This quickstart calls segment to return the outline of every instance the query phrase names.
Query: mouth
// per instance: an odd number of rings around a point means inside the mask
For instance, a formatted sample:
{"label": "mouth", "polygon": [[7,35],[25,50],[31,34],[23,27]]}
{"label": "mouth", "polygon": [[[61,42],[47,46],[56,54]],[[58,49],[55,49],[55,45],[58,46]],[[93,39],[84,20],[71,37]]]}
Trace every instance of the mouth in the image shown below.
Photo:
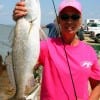
{"label": "mouth", "polygon": [[73,27],[71,26],[65,26],[65,30],[68,32],[72,32],[73,31]]}

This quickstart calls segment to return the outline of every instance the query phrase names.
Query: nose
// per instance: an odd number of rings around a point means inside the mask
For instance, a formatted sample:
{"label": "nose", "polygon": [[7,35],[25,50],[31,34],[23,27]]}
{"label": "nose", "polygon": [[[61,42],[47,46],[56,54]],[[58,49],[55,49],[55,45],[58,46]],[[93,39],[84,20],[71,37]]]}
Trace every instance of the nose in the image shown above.
{"label": "nose", "polygon": [[73,21],[70,17],[68,20],[65,21],[70,24],[73,22]]}

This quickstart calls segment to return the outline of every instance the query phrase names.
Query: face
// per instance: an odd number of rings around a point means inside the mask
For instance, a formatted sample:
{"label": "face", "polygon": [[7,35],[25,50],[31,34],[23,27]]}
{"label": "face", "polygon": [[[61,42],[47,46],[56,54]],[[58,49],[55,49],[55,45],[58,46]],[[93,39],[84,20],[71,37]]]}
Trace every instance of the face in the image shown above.
{"label": "face", "polygon": [[61,12],[59,15],[59,22],[61,30],[61,34],[64,40],[69,41],[69,42],[73,40],[75,37],[75,35],[81,24],[81,14],[75,9],[71,7],[68,7],[66,8],[62,11]]}

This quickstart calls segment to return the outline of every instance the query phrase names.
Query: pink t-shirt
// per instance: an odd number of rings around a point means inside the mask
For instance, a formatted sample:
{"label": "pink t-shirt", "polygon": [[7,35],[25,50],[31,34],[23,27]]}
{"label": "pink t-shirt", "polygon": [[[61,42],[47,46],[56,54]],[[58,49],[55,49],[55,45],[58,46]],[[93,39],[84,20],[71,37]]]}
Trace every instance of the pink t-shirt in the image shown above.
{"label": "pink t-shirt", "polygon": [[[41,96],[41,100],[75,100],[75,95],[74,91],[70,74],[68,66],[68,64],[64,50],[64,47],[62,42],[60,38],[56,39],[48,39],[41,42],[41,49],[40,54],[39,61],[43,66],[43,75],[42,79]],[[88,78],[90,77],[97,80],[100,80],[100,67],[97,59],[96,54],[93,48],[87,44],[81,41],[78,42],[80,43],[76,46],[67,45],[65,46],[67,54],[70,67],[72,73],[73,79],[78,100],[88,100],[89,95],[88,90]]]}

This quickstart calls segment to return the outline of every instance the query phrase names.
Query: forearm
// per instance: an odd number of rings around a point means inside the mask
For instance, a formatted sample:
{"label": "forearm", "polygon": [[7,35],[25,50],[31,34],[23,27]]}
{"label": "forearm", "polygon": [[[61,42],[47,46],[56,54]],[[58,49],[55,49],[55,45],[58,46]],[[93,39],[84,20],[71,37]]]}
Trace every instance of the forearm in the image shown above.
{"label": "forearm", "polygon": [[89,100],[99,100],[100,96],[100,84],[96,86],[92,91],[90,95]]}

